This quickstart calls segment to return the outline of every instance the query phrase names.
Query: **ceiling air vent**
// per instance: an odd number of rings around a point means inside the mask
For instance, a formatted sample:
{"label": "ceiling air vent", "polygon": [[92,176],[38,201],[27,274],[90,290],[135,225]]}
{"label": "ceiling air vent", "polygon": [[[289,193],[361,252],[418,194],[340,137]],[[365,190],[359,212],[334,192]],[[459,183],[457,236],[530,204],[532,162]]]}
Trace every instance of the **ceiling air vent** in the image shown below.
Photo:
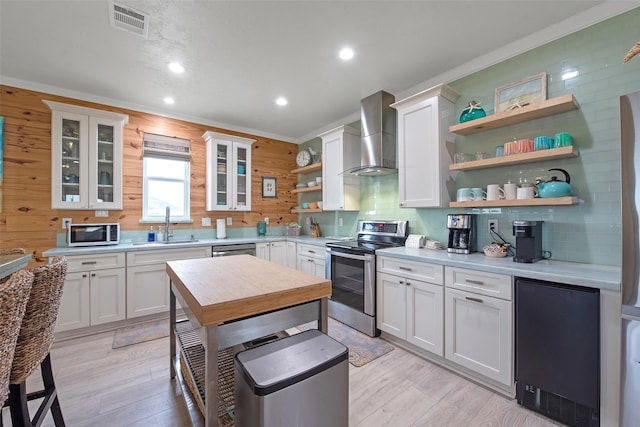
{"label": "ceiling air vent", "polygon": [[111,1],[109,2],[110,22],[111,26],[130,32],[137,34],[145,38],[149,37],[148,36],[149,14],[137,10],[125,5]]}

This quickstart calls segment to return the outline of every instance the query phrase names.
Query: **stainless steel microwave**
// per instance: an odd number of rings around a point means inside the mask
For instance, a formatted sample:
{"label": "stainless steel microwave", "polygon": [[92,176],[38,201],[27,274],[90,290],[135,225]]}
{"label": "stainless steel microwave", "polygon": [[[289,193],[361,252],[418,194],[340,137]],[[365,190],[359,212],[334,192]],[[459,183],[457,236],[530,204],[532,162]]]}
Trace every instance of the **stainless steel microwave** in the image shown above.
{"label": "stainless steel microwave", "polygon": [[100,224],[69,224],[67,232],[67,244],[72,247],[77,246],[89,246],[112,245],[118,244],[120,239],[120,225],[116,223],[104,223]]}

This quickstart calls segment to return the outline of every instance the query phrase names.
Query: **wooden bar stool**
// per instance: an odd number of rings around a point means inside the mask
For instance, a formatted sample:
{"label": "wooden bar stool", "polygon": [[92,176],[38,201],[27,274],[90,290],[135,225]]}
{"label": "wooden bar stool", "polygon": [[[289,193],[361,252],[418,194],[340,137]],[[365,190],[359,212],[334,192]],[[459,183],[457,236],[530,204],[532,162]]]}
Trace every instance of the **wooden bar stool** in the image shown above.
{"label": "wooden bar stool", "polygon": [[[13,426],[39,426],[50,409],[55,425],[60,427],[65,425],[58,400],[50,359],[50,351],[54,336],[54,330],[58,314],[62,291],[67,269],[66,257],[55,257],[50,264],[36,267],[29,270],[34,274],[33,284],[18,338],[12,364],[9,389],[9,403]],[[27,394],[26,389],[26,381],[39,365],[41,369],[44,389]],[[34,399],[43,399],[32,421],[26,403]]]}
{"label": "wooden bar stool", "polygon": [[[29,298],[34,276],[31,272],[23,270],[10,275],[7,280],[0,284],[0,407],[1,409],[9,394],[9,382],[13,358],[27,302]],[[0,426],[2,426],[2,415],[0,412]]]}

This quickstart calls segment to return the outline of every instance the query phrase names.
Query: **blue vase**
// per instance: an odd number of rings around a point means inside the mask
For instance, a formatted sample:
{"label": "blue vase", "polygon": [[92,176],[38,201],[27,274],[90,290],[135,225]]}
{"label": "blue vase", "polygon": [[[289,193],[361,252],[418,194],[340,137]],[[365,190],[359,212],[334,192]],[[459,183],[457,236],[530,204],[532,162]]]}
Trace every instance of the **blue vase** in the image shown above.
{"label": "blue vase", "polygon": [[480,105],[480,104],[475,101],[471,101],[468,105],[463,111],[460,117],[460,123],[462,123],[481,118],[486,116],[486,112],[484,110]]}

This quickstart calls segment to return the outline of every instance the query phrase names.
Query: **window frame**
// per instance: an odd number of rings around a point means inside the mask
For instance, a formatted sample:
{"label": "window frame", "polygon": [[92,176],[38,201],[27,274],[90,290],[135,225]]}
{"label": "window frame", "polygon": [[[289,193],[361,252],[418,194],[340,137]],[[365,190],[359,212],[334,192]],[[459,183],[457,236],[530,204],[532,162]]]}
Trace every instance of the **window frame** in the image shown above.
{"label": "window frame", "polygon": [[[175,158],[147,155],[143,157],[143,177],[142,199],[142,220],[139,222],[165,222],[165,214],[155,216],[149,215],[148,209],[149,181],[172,183],[181,183],[184,187],[184,196],[183,201],[184,215],[178,216],[172,213],[171,218],[171,223],[180,222],[193,222],[190,216],[190,160],[182,158]],[[147,161],[152,160],[170,160],[178,162],[183,162],[184,166],[184,174],[181,179],[157,176],[149,177],[148,170]]]}

